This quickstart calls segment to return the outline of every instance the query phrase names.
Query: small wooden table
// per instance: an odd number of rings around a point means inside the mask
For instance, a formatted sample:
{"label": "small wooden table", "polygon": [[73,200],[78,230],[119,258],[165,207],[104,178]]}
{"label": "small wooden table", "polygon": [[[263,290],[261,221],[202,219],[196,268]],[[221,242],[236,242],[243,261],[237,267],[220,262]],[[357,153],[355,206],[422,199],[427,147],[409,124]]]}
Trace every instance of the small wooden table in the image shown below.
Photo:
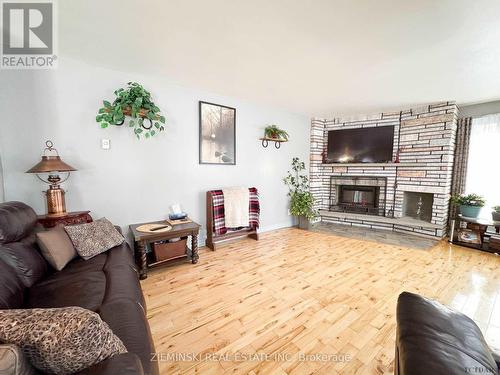
{"label": "small wooden table", "polygon": [[129,226],[134,238],[136,262],[139,269],[139,276],[141,280],[147,278],[147,270],[148,266],[154,266],[168,262],[168,260],[156,262],[148,262],[148,257],[146,251],[146,245],[153,242],[172,239],[187,236],[191,236],[191,248],[192,252],[191,263],[196,264],[199,258],[198,251],[198,237],[200,225],[194,222],[172,225],[172,229],[166,232],[150,233],[137,231],[136,228],[144,224],[169,224],[165,221],[157,221],[155,222],[134,224]]}
{"label": "small wooden table", "polygon": [[38,221],[42,226],[46,228],[50,228],[54,227],[59,224],[66,225],[70,225],[88,223],[93,222],[92,218],[89,213],[91,211],[78,211],[74,212],[70,212],[60,215],[47,215],[49,214],[42,215],[38,215]]}

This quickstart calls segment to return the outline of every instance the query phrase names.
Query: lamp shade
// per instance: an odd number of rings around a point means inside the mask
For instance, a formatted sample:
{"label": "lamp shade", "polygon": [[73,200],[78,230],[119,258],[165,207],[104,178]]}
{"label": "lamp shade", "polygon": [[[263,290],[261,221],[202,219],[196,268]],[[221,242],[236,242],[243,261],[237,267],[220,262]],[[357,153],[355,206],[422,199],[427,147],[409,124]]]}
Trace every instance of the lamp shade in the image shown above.
{"label": "lamp shade", "polygon": [[[57,151],[53,146],[53,141],[48,140],[44,143],[46,144],[41,161],[31,168],[25,173],[38,173],[61,172],[65,172],[76,171],[76,169],[62,161]],[[49,152],[53,152],[56,155],[45,155]]]}
{"label": "lamp shade", "polygon": [[[47,204],[48,215],[62,215],[66,214],[64,191],[59,185],[69,178],[71,171],[75,171],[76,169],[62,161],[57,151],[53,146],[53,142],[49,140],[45,141],[46,147],[44,150],[40,161],[25,173],[34,173],[42,181],[49,184],[49,188],[45,193]],[[67,176],[62,180],[57,172],[67,172]],[[38,175],[44,173],[49,173],[48,178],[44,179]],[[55,155],[45,155],[48,153],[55,153]]]}
{"label": "lamp shade", "polygon": [[62,161],[58,155],[56,156],[42,156],[43,159],[25,173],[39,173],[56,172],[54,171],[63,172],[75,171],[77,170],[66,163]]}

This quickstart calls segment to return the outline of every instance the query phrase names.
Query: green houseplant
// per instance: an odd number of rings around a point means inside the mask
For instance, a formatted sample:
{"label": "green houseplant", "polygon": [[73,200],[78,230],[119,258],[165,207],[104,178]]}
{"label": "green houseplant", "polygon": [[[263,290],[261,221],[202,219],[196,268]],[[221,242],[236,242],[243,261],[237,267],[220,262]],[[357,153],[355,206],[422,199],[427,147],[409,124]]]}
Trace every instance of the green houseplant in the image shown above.
{"label": "green houseplant", "polygon": [[292,170],[288,171],[288,175],[283,180],[286,185],[287,185],[289,190],[288,195],[290,198],[290,214],[299,218],[299,228],[307,229],[310,221],[318,216],[318,212],[314,207],[315,200],[309,189],[309,181],[307,176],[302,173],[305,169],[305,163],[300,161],[298,157],[292,158]]}
{"label": "green houseplant", "polygon": [[134,133],[139,140],[142,135],[148,138],[153,136],[159,132],[164,131],[165,117],[161,115],[159,107],[151,100],[151,94],[141,85],[135,82],[128,82],[126,88],[121,88],[114,91],[116,98],[112,103],[105,100],[103,102],[103,107],[100,108],[96,117],[96,121],[100,124],[101,128],[106,128],[111,125],[120,126],[124,124],[126,117],[129,117],[128,126],[133,128]]}
{"label": "green houseplant", "polygon": [[460,195],[455,195],[451,197],[451,202],[456,205],[459,206],[461,214],[466,217],[477,218],[481,209],[485,204],[485,200],[482,196],[475,194],[464,194]]}
{"label": "green houseplant", "polygon": [[500,206],[494,206],[493,208],[492,215],[492,219],[495,221],[500,221]]}
{"label": "green houseplant", "polygon": [[265,135],[264,133],[265,138],[281,140],[284,141],[288,141],[289,137],[289,135],[286,131],[281,129],[276,125],[269,125],[264,129]]}

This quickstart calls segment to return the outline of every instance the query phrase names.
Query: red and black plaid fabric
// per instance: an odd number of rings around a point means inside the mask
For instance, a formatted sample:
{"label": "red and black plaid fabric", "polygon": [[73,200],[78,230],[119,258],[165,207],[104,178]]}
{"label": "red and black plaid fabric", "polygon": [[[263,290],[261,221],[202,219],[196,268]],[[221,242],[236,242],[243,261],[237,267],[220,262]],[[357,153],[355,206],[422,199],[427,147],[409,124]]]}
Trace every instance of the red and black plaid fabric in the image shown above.
{"label": "red and black plaid fabric", "polygon": [[[219,235],[227,233],[228,229],[230,230],[236,228],[226,228],[225,223],[224,201],[223,190],[211,190],[212,197],[213,213],[213,231]],[[259,200],[258,195],[258,190],[254,187],[249,188],[249,227],[255,229],[259,228],[260,208]]]}

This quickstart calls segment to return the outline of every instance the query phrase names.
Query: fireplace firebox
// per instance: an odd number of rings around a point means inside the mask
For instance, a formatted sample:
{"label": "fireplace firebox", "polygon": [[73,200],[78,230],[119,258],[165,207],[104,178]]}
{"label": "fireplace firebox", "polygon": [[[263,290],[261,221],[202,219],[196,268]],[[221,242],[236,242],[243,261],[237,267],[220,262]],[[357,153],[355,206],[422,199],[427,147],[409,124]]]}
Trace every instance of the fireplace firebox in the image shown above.
{"label": "fireplace firebox", "polygon": [[359,209],[362,211],[367,210],[374,209],[378,207],[378,197],[379,191],[378,187],[372,186],[362,186],[340,185],[339,188],[339,195],[338,204],[343,206],[347,209],[351,209],[356,211]]}
{"label": "fireplace firebox", "polygon": [[340,177],[332,176],[330,184],[330,210],[339,212],[349,212],[385,216],[386,187],[387,183],[385,178],[376,177],[354,176],[345,176]]}
{"label": "fireplace firebox", "polygon": [[432,215],[434,195],[430,193],[414,192],[404,192],[403,209],[403,215],[428,222],[432,222]]}

